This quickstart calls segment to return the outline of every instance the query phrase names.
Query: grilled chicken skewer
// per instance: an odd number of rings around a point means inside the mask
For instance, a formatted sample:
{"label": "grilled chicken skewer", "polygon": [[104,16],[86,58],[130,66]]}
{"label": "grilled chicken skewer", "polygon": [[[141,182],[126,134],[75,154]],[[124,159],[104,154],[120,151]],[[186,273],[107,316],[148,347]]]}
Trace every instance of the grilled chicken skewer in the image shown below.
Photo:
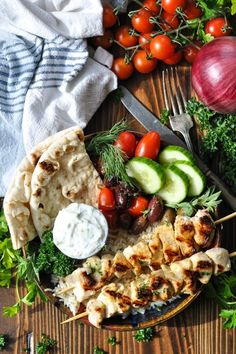
{"label": "grilled chicken skewer", "polygon": [[[145,238],[141,236],[135,245],[126,247],[123,252],[119,251],[114,256],[110,255],[105,255],[100,258],[96,256],[90,257],[83,263],[83,267],[77,269],[71,274],[59,281],[59,285],[56,290],[55,295],[59,296],[74,289],[74,283],[78,284],[75,290],[77,299],[81,302],[92,296],[109,281],[115,277],[119,279],[133,273],[137,275],[141,274],[145,268],[150,268],[152,271],[160,269],[163,264],[170,264],[170,263],[192,255],[200,248],[197,242],[201,244],[201,248],[208,246],[214,235],[214,223],[208,212],[204,210],[199,210],[193,218],[182,216],[176,216],[174,227],[170,222],[164,222],[156,224],[149,233],[145,234]],[[76,308],[72,307],[73,312],[76,312]]]}
{"label": "grilled chicken skewer", "polygon": [[99,327],[104,318],[108,318],[115,315],[129,312],[131,308],[146,308],[150,302],[154,302],[159,300],[166,301],[175,295],[182,294],[194,294],[198,287],[197,281],[203,284],[208,283],[212,275],[216,275],[230,270],[230,256],[227,250],[220,248],[213,248],[203,252],[199,252],[188,258],[174,262],[169,265],[163,265],[161,269],[146,274],[142,274],[135,278],[125,278],[122,282],[119,280],[103,287],[96,298],[92,298],[87,302],[87,312],[68,319],[64,323],[88,315],[90,321],[94,326]]}

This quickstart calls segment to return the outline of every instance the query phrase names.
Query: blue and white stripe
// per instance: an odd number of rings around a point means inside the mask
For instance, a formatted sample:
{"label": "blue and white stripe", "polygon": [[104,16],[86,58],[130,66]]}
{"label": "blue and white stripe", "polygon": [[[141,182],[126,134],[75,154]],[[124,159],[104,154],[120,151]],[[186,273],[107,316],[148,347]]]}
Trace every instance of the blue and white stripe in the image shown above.
{"label": "blue and white stripe", "polygon": [[6,41],[0,39],[0,146],[0,196],[4,195],[10,178],[19,162],[25,154],[25,151],[22,130],[24,107],[25,99],[28,91],[59,87],[71,81],[78,73],[86,62],[88,55],[86,41],[70,39],[57,35],[53,40],[47,40],[35,36],[33,41],[29,41],[22,37],[14,35],[10,35]]}

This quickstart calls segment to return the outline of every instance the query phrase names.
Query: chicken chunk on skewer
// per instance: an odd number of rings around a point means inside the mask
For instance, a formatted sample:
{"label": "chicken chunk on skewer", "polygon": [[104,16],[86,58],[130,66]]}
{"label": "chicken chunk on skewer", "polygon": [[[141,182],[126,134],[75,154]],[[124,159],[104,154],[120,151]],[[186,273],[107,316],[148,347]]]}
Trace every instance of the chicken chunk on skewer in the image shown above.
{"label": "chicken chunk on skewer", "polygon": [[214,235],[215,227],[214,222],[211,217],[208,211],[206,210],[198,210],[196,214],[192,219],[195,231],[194,239],[197,245],[198,245],[203,248],[206,248],[210,246],[212,242]]}
{"label": "chicken chunk on skewer", "polygon": [[202,252],[199,252],[193,255],[189,258],[192,263],[192,270],[197,273],[198,279],[201,283],[206,284],[209,282],[213,272],[213,263],[206,253]]}
{"label": "chicken chunk on skewer", "polygon": [[123,252],[119,251],[115,254],[113,261],[112,268],[112,272],[118,279],[127,274],[132,268],[132,267],[131,263],[128,262],[126,257],[124,256]]}
{"label": "chicken chunk on skewer", "polygon": [[149,248],[147,243],[143,241],[140,241],[135,245],[131,247],[131,246],[126,247],[123,252],[124,255],[128,261],[132,266],[134,271],[137,275],[141,273],[143,265],[145,267],[149,265],[151,261],[152,255]]}
{"label": "chicken chunk on skewer", "polygon": [[231,268],[231,264],[228,251],[226,249],[222,248],[214,248],[210,249],[205,252],[208,257],[212,260],[213,264],[213,271],[214,275],[217,275],[223,272],[229,271]]}
{"label": "chicken chunk on skewer", "polygon": [[[107,318],[115,314],[122,313],[122,306],[119,304],[123,303],[123,296],[125,291],[126,301],[125,312],[127,312],[133,307],[146,307],[150,301],[156,301],[162,299],[161,293],[165,293],[165,300],[170,299],[174,294],[189,293],[189,289],[183,285],[179,291],[174,291],[172,279],[173,275],[177,277],[181,278],[180,274],[176,275],[174,271],[187,275],[185,277],[184,283],[188,285],[188,278],[193,276],[189,273],[184,273],[186,269],[190,268],[190,269],[197,279],[199,275],[201,279],[201,274],[198,267],[201,260],[205,262],[206,260],[203,253],[199,251],[199,257],[193,260],[193,264],[189,257],[185,264],[181,261],[173,262],[176,264],[169,266],[164,265],[163,270],[159,270],[149,274],[143,274],[131,282],[129,281],[125,283],[122,288],[120,281],[118,284],[114,283],[104,287],[96,300],[100,301],[99,314],[101,311],[101,303],[106,307],[109,303],[109,308],[105,312]],[[216,271],[215,275],[229,270],[229,254],[224,248],[214,248],[206,252],[210,253],[209,258],[211,257],[213,263]],[[87,311],[91,320],[98,319],[101,321],[101,315],[95,314],[92,319],[92,314],[89,313],[90,309],[89,305],[91,301],[96,301],[93,299],[88,301]],[[92,324],[99,328],[101,322],[93,321]],[[159,289],[165,284],[165,291],[158,292],[157,290]],[[202,278],[203,281],[206,281],[206,278]],[[216,265],[213,259],[217,261]],[[193,270],[197,268],[197,272]],[[116,301],[116,305],[112,303]],[[183,269],[181,271],[181,264]]]}
{"label": "chicken chunk on skewer", "polygon": [[184,257],[190,257],[193,253],[197,251],[199,247],[195,244],[194,237],[195,231],[193,223],[190,217],[181,215],[177,215],[175,221],[174,227],[175,233],[175,239],[177,243],[180,248],[181,252]]}
{"label": "chicken chunk on skewer", "polygon": [[196,292],[197,284],[196,274],[193,272],[192,265],[190,258],[187,258],[182,260],[174,262],[170,264],[170,269],[174,275],[175,274],[181,281],[182,279],[183,284],[182,291],[184,291],[184,293],[192,295]]}
{"label": "chicken chunk on skewer", "polygon": [[170,223],[163,223],[165,224],[161,224],[157,227],[156,231],[159,236],[160,240],[162,244],[163,251],[165,262],[168,263],[181,259],[181,255],[180,250],[175,240],[174,233],[173,225]]}

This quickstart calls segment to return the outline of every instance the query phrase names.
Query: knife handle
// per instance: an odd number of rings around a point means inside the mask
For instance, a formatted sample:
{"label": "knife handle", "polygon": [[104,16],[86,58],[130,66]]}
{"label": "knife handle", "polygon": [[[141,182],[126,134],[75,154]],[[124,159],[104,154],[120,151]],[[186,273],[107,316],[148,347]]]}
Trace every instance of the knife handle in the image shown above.
{"label": "knife handle", "polygon": [[232,193],[220,179],[219,177],[215,175],[215,173],[210,170],[199,158],[198,156],[194,155],[198,165],[206,177],[209,177],[213,183],[221,192],[222,197],[230,206],[235,212],[236,210],[236,198]]}

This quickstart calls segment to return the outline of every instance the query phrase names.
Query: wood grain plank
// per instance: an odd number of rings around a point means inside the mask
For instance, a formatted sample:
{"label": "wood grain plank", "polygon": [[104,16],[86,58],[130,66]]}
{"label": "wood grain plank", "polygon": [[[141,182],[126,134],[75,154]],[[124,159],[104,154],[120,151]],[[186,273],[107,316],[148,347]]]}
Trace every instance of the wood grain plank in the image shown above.
{"label": "wood grain plank", "polygon": [[[156,333],[153,341],[149,343],[137,343],[133,336],[135,332],[114,332],[96,329],[90,326],[80,325],[76,322],[61,326],[60,322],[66,318],[57,308],[49,303],[43,304],[38,300],[32,308],[24,307],[23,311],[16,318],[10,319],[4,318],[0,315],[0,333],[8,333],[10,337],[10,345],[7,350],[2,352],[6,354],[20,354],[26,345],[26,333],[34,332],[35,344],[39,341],[41,334],[45,333],[58,341],[58,345],[51,353],[70,354],[92,354],[96,345],[104,349],[110,354],[188,354],[236,354],[236,330],[223,330],[222,321],[218,316],[219,308],[213,302],[207,299],[202,295],[188,308],[174,318],[163,324],[155,327]],[[160,69],[151,75],[134,75],[125,85],[158,117],[164,105],[162,93]],[[98,110],[86,129],[86,132],[92,132],[110,128],[116,122],[124,117],[127,112],[121,104],[116,102],[113,94],[110,94]],[[222,244],[231,251],[236,250],[236,226],[236,221],[232,220],[225,223],[222,232]],[[0,314],[3,306],[13,304],[15,300],[14,288],[9,289],[0,289]],[[183,65],[178,68],[185,91],[190,96],[191,89],[190,84],[190,73],[189,68]],[[133,129],[144,130],[128,113],[128,119]],[[113,347],[107,343],[108,336],[115,336],[120,343]],[[223,204],[221,212],[224,216],[231,210]],[[23,295],[24,289],[20,289]]]}

